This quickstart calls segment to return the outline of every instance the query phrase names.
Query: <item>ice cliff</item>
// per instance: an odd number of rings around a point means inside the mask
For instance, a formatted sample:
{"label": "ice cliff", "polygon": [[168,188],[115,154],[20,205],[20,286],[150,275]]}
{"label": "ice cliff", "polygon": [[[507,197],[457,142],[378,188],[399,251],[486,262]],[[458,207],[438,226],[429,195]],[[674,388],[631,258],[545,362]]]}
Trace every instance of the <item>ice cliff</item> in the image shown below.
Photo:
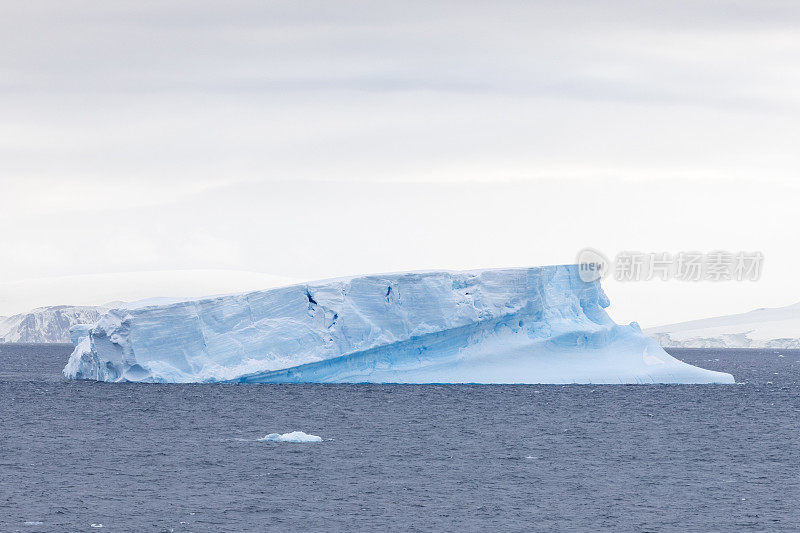
{"label": "ice cliff", "polygon": [[63,372],[69,378],[114,381],[181,382],[324,382],[459,383],[733,383],[731,375],[697,368],[672,358],[635,325],[617,326],[603,310],[609,303],[598,282],[582,282],[574,265],[502,270],[418,272],[364,276],[302,284],[262,291],[161,305],[109,310],[92,327],[74,328],[76,347]]}

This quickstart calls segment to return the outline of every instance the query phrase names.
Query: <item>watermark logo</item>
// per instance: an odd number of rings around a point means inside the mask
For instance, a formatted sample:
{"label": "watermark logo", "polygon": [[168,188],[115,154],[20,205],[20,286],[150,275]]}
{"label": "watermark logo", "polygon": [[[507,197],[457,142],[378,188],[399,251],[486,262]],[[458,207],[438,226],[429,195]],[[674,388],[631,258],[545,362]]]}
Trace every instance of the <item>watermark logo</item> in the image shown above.
{"label": "watermark logo", "polygon": [[578,253],[577,261],[580,278],[585,282],[592,282],[613,273],[613,278],[618,281],[648,281],[652,279],[690,281],[756,281],[760,278],[764,258],[761,252],[743,252],[714,251],[706,253],[694,251],[684,251],[676,253],[623,251],[618,253],[612,261],[608,261],[605,255],[593,248],[585,248]]}
{"label": "watermark logo", "polygon": [[590,282],[603,278],[609,273],[609,262],[605,255],[593,248],[585,248],[579,252],[577,260],[579,276],[583,282]]}

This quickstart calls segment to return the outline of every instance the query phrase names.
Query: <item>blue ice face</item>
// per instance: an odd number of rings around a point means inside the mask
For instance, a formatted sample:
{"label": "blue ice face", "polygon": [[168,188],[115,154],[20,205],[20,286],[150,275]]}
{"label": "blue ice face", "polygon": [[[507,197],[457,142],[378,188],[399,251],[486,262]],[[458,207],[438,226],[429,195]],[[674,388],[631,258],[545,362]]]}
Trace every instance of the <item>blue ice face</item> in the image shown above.
{"label": "blue ice face", "polygon": [[603,310],[609,303],[598,282],[582,282],[575,265],[534,268],[454,272],[419,272],[366,276],[298,285],[243,294],[108,312],[87,333],[83,332],[64,372],[67,377],[116,381],[202,382],[206,381],[289,382],[516,383],[574,383],[731,382],[733,377],[692,367],[670,357],[637,328],[615,324]]}

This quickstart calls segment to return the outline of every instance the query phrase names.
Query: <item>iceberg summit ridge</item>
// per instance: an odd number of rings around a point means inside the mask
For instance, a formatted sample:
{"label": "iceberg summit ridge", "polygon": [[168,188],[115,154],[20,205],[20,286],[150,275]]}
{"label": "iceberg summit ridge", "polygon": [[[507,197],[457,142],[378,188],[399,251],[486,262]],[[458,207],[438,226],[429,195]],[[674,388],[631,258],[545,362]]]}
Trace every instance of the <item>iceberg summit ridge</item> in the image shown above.
{"label": "iceberg summit ridge", "polygon": [[604,310],[610,304],[598,281],[582,282],[576,264],[527,268],[393,273],[325,280],[253,292],[145,306],[110,309],[92,326],[73,329],[75,348],[63,372],[67,378],[107,381],[165,382],[340,383],[734,383],[732,375],[698,368],[671,357],[635,324],[617,325]]}

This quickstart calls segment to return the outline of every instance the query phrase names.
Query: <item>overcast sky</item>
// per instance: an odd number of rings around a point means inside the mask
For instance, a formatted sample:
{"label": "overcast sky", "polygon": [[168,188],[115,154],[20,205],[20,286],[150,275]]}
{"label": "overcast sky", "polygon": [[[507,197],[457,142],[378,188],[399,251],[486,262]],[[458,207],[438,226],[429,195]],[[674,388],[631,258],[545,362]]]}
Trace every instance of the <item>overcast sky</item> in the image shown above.
{"label": "overcast sky", "polygon": [[[92,277],[108,281],[117,272],[239,270],[298,280],[409,269],[503,267],[573,262],[579,250],[590,245],[612,256],[620,251],[757,250],[765,253],[764,274],[758,283],[606,283],[614,318],[650,325],[800,302],[797,210],[800,202],[800,9],[796,2],[343,2],[67,1],[19,1],[4,5],[0,28],[0,315],[22,311],[47,299],[42,287],[60,286],[51,303],[101,303],[109,289],[93,291]],[[197,289],[219,293],[218,275],[215,280]]]}

